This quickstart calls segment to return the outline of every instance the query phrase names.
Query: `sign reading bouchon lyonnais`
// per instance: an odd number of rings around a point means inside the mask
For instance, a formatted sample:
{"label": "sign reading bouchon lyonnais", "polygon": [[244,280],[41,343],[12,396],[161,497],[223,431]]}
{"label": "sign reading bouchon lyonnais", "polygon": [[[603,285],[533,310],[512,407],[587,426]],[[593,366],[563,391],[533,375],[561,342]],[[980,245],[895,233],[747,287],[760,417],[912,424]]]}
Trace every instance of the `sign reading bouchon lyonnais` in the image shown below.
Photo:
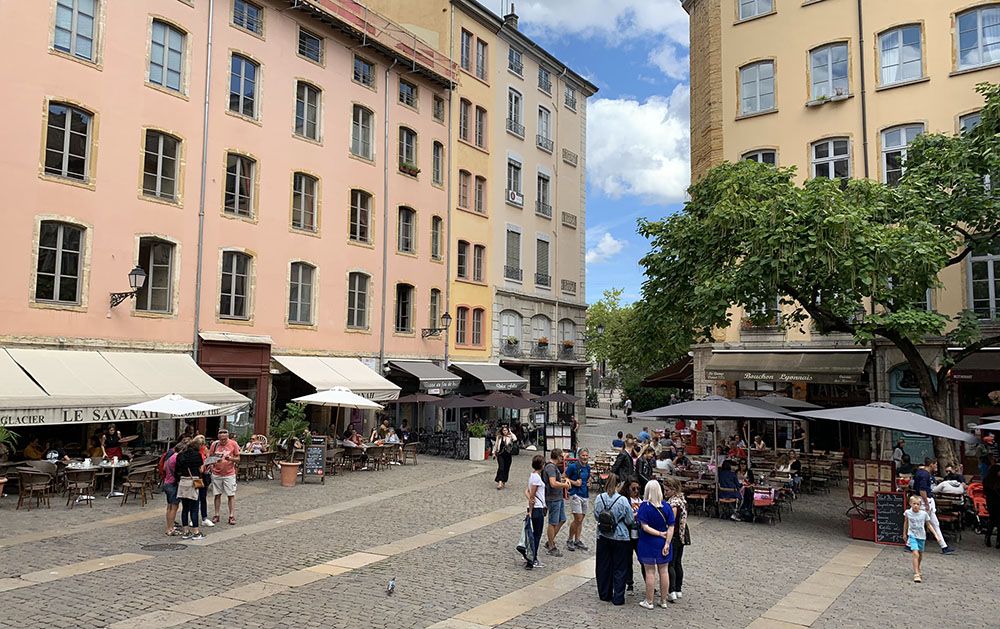
{"label": "sign reading bouchon lyonnais", "polygon": [[858,382],[859,374],[843,373],[837,373],[821,374],[760,371],[731,371],[705,370],[705,376],[707,380],[728,380],[733,381],[738,380],[772,382],[818,382],[840,384],[850,384]]}
{"label": "sign reading bouchon lyonnais", "polygon": [[159,414],[142,411],[135,411],[125,410],[119,407],[69,407],[67,408],[10,409],[0,410],[0,425],[7,426],[70,424],[100,423],[126,421],[138,421],[160,419]]}

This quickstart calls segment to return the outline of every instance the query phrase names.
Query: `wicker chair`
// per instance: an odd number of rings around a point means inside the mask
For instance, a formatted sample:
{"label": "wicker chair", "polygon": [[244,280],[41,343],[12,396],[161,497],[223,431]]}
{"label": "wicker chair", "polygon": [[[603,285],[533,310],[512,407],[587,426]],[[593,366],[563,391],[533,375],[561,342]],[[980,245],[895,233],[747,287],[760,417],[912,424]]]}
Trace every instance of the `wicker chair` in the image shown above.
{"label": "wicker chair", "polygon": [[95,484],[97,469],[73,469],[67,468],[65,472],[65,492],[67,495],[67,501],[66,506],[72,509],[81,499],[85,499],[89,507],[93,507],[93,495],[96,491]]}
{"label": "wicker chair", "polygon": [[32,467],[18,467],[17,471],[19,482],[19,497],[16,511],[26,502],[29,512],[31,508],[31,498],[35,499],[36,507],[40,507],[43,501],[48,508],[52,507],[49,499],[51,487],[51,476]]}
{"label": "wicker chair", "polygon": [[133,495],[140,498],[141,506],[145,507],[147,500],[147,490],[151,487],[155,469],[150,467],[132,469],[121,485],[122,499],[120,506],[125,506],[130,495]]}
{"label": "wicker chair", "polygon": [[413,464],[417,465],[417,455],[422,445],[418,442],[412,442],[403,446],[401,464],[405,465],[407,461],[412,459]]}

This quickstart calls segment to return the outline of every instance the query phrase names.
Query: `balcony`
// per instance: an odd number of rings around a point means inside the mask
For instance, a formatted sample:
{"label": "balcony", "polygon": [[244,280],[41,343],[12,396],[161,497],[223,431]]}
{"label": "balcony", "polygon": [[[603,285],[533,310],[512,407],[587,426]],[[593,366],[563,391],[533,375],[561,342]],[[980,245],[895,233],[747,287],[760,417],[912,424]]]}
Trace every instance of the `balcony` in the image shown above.
{"label": "balcony", "polygon": [[504,268],[504,278],[517,281],[523,281],[523,271],[520,267],[505,265]]}
{"label": "balcony", "polygon": [[577,228],[577,223],[578,223],[576,215],[566,212],[561,212],[561,220],[562,224],[568,227],[575,229]]}
{"label": "balcony", "polygon": [[536,286],[551,287],[551,275],[544,273],[535,273],[534,281]]}
{"label": "balcony", "polygon": [[523,357],[523,353],[520,347],[520,345],[516,338],[510,338],[503,341],[500,346],[500,354],[507,357],[515,358],[519,358]]}
{"label": "balcony", "polygon": [[551,219],[552,217],[552,207],[547,203],[540,201],[536,201],[536,214],[543,217]]}
{"label": "balcony", "polygon": [[565,279],[561,281],[561,289],[563,293],[571,295],[576,295],[577,291],[577,282]]}
{"label": "balcony", "polygon": [[525,130],[523,124],[509,117],[506,122],[506,127],[508,131],[522,138],[524,137]]}
{"label": "balcony", "polygon": [[541,149],[547,152],[552,153],[554,146],[553,141],[547,137],[539,134],[540,135],[536,135],[536,145]]}
{"label": "balcony", "polygon": [[550,351],[549,344],[547,341],[543,342],[536,341],[532,343],[531,353],[531,357],[549,359],[552,357]]}
{"label": "balcony", "polygon": [[564,162],[572,166],[576,167],[578,164],[578,155],[570,150],[564,148],[562,151],[562,158]]}
{"label": "balcony", "polygon": [[578,355],[574,345],[564,345],[559,348],[558,359],[563,360],[584,361],[583,355],[586,355],[582,352]]}

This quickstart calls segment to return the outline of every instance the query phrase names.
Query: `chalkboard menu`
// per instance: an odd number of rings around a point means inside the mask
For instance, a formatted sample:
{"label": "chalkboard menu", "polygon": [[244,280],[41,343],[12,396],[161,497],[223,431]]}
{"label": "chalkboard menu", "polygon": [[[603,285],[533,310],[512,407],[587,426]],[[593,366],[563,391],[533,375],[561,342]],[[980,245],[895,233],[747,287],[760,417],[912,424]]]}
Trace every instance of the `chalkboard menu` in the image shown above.
{"label": "chalkboard menu", "polygon": [[308,476],[313,476],[321,478],[321,482],[325,484],[326,437],[320,436],[313,436],[311,442],[305,446],[305,452],[303,470],[303,484]]}
{"label": "chalkboard menu", "polygon": [[906,498],[903,492],[876,492],[875,497],[875,543],[891,545],[902,545],[906,542],[903,537],[904,525],[904,512],[906,508]]}

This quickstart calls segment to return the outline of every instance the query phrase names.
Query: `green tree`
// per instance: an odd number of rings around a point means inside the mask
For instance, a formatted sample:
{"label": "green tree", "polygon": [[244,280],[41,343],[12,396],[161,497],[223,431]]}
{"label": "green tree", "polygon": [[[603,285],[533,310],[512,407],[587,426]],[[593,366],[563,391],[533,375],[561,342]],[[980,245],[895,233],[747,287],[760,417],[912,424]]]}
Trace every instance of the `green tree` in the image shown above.
{"label": "green tree", "polygon": [[[980,126],[959,136],[924,134],[909,147],[905,175],[896,187],[867,180],[836,181],[812,178],[800,186],[795,183],[795,170],[746,161],[720,164],[690,188],[690,199],[684,210],[661,221],[640,221],[640,232],[651,240],[652,250],[642,261],[646,274],[641,311],[651,314],[641,320],[646,345],[665,337],[665,345],[711,339],[713,329],[731,326],[730,304],[740,304],[749,312],[766,311],[779,297],[786,307],[779,323],[784,327],[802,326],[809,318],[820,333],[848,333],[860,344],[877,337],[888,340],[901,351],[916,376],[927,415],[947,422],[947,373],[955,363],[983,347],[1000,344],[1000,336],[983,337],[976,314],[965,312],[954,318],[918,306],[928,288],[937,286],[940,271],[963,262],[969,254],[1000,248],[1000,87],[983,84],[977,88],[986,97]],[[918,344],[929,337],[965,348],[940,360],[930,362],[918,351]],[[942,440],[935,443],[939,459],[954,461],[953,445]]]}

